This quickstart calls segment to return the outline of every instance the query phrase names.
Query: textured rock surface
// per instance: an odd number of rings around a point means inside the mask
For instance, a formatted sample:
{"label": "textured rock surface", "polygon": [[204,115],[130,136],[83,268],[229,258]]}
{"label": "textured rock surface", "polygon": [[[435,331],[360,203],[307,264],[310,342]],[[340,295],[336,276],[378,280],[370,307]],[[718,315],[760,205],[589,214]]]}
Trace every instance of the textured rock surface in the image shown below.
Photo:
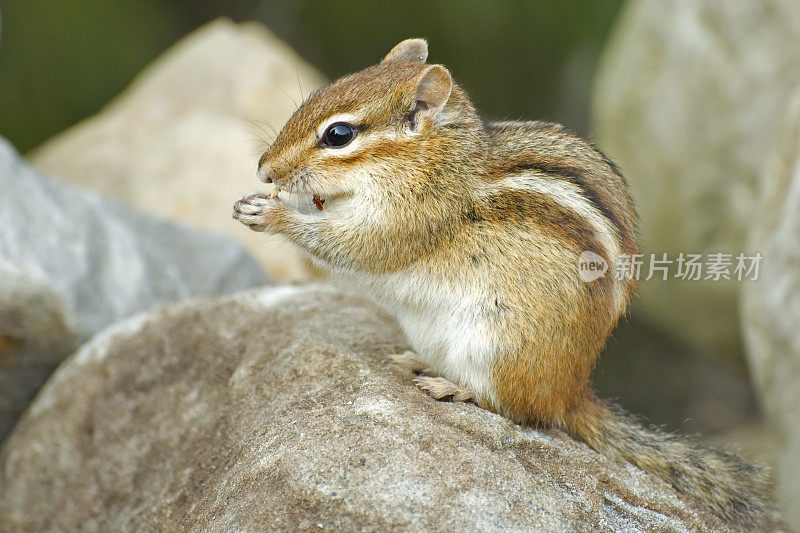
{"label": "textured rock surface", "polygon": [[401,528],[424,530],[647,531],[719,531],[719,523],[680,500],[670,487],[627,464],[615,464],[557,432],[528,430],[473,405],[434,402],[413,386],[410,374],[380,361],[405,348],[402,334],[389,316],[361,298],[324,286],[288,287],[248,292],[225,298],[185,303],[137,317],[106,330],[80,349],[50,380],[6,444],[0,457],[0,511],[10,530],[83,529],[229,531],[334,529],[383,531]]}
{"label": "textured rock surface", "polygon": [[796,504],[800,499],[800,331],[798,327],[800,323],[800,91],[798,91],[788,111],[784,127],[780,131],[780,140],[764,169],[762,184],[763,195],[755,217],[751,240],[753,247],[760,249],[765,257],[759,280],[748,287],[744,294],[743,317],[750,365],[762,395],[764,405],[778,434],[779,456],[778,472],[779,492],[784,502],[788,520],[800,529],[800,509]]}
{"label": "textured rock surface", "polygon": [[[800,32],[800,4],[794,0],[769,0],[758,2],[716,2],[632,0],[620,20],[600,68],[594,99],[595,133],[600,146],[619,163],[633,188],[641,216],[641,235],[646,252],[748,253],[746,235],[752,216],[760,168],[775,139],[778,125],[784,114],[790,91],[800,83],[800,47],[794,45]],[[725,358],[738,358],[742,352],[737,316],[739,287],[737,283],[682,281],[641,283],[639,308],[668,331]]]}
{"label": "textured rock surface", "polygon": [[236,24],[221,19],[198,30],[166,52],[134,81],[126,92],[99,114],[64,132],[38,149],[32,160],[37,168],[75,184],[91,187],[108,196],[159,215],[231,235],[247,246],[275,279],[301,279],[309,275],[296,249],[277,237],[250,232],[230,219],[234,200],[244,194],[266,186],[255,179],[256,162],[266,139],[273,134],[270,125],[278,130],[294,110],[297,102],[323,82],[322,77],[264,27],[255,23]]}
{"label": "textured rock surface", "polygon": [[88,192],[77,190],[39,175],[24,163],[9,144],[0,137],[0,442],[33,394],[60,361],[95,332],[122,318],[154,306],[202,294],[219,294],[268,282],[258,265],[234,242],[137,213]]}

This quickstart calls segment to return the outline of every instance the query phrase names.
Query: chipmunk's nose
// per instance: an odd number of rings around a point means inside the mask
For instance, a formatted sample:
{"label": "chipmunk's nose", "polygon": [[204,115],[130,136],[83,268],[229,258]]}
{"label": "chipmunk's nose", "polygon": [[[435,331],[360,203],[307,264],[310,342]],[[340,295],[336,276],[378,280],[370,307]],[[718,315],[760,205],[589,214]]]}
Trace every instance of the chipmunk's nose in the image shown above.
{"label": "chipmunk's nose", "polygon": [[274,168],[269,164],[263,161],[263,156],[259,163],[257,170],[257,178],[262,181],[266,183],[273,183],[277,179],[277,174]]}
{"label": "chipmunk's nose", "polygon": [[267,155],[269,154],[265,151],[259,159],[257,167],[257,178],[262,181],[266,183],[272,183],[274,180],[274,170],[269,166]]}
{"label": "chipmunk's nose", "polygon": [[274,160],[263,156],[259,161],[259,165],[257,171],[257,175],[258,179],[266,183],[273,183],[278,187],[283,188],[287,177],[287,167],[283,162]]}
{"label": "chipmunk's nose", "polygon": [[272,183],[273,181],[271,174],[266,173],[260,168],[258,168],[256,174],[258,179],[266,183]]}

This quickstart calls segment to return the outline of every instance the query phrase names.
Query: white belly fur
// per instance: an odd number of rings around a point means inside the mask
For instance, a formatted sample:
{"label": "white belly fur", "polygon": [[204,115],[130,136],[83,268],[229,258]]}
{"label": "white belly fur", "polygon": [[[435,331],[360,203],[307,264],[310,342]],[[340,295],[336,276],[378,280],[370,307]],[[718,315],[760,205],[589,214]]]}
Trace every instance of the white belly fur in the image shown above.
{"label": "white belly fur", "polygon": [[377,298],[397,319],[418,357],[430,365],[435,372],[458,385],[470,389],[483,398],[492,398],[495,394],[490,380],[493,361],[496,353],[495,338],[485,316],[480,316],[481,301],[490,299],[478,288],[471,288],[466,293],[463,289],[444,286],[439,280],[423,279],[421,274],[406,271],[382,276],[370,276],[366,279],[362,278]]}

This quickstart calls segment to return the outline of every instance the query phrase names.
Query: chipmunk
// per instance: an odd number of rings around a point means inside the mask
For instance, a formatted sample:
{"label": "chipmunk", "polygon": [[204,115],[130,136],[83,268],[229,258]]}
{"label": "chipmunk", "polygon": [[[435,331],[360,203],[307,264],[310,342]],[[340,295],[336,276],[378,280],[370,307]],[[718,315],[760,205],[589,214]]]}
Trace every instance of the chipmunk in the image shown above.
{"label": "chipmunk", "polygon": [[644,427],[618,409],[596,398],[589,387],[590,373],[635,290],[634,277],[603,276],[588,283],[579,278],[578,259],[584,250],[594,252],[612,266],[622,254],[637,254],[635,210],[625,181],[616,166],[591,144],[559,125],[542,122],[482,122],[468,97],[444,66],[427,64],[427,41],[412,38],[396,45],[380,63],[341,79],[311,95],[289,120],[257,164],[260,180],[277,186],[273,194],[252,193],[234,204],[234,217],[255,231],[273,231],[293,241],[316,263],[364,288],[395,314],[417,355],[398,355],[393,360],[417,372],[436,372],[416,378],[418,385],[435,399],[469,400],[520,423],[556,426],[602,454],[629,462],[667,481],[678,491],[698,501],[728,523],[748,524],[773,511],[768,474],[727,452],[703,448],[686,439]]}

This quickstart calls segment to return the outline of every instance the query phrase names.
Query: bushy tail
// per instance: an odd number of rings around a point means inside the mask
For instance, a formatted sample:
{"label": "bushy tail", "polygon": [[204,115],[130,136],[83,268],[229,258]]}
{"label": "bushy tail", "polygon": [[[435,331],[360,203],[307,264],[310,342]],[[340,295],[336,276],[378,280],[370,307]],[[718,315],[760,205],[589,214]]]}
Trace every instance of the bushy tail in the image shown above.
{"label": "bushy tail", "polygon": [[571,412],[564,422],[566,432],[606,456],[624,460],[667,481],[680,493],[697,501],[726,523],[744,526],[757,524],[767,517],[776,517],[770,477],[766,469],[748,463],[731,452],[704,447],[685,437],[668,434],[653,428],[646,427],[617,407],[590,396],[582,407]]}

